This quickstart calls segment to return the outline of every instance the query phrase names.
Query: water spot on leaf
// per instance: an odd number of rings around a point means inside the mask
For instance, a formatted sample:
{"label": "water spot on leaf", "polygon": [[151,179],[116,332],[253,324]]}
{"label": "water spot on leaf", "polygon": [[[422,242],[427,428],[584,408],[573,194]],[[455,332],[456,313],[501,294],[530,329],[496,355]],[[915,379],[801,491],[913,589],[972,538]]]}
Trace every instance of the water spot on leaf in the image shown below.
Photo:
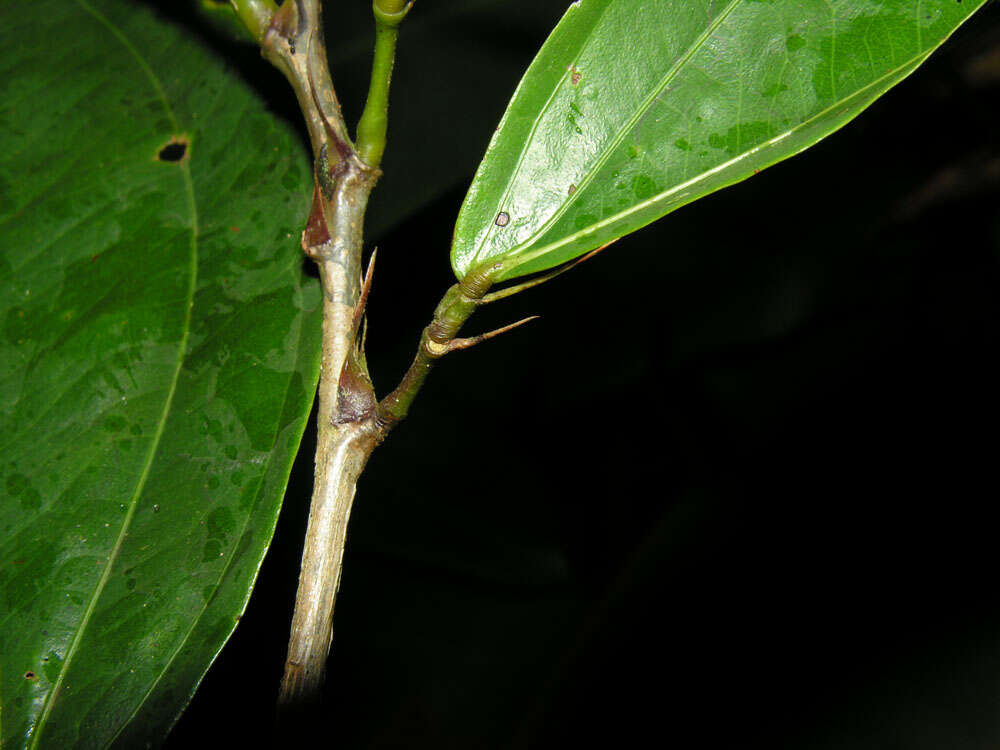
{"label": "water spot on leaf", "polygon": [[774,127],[768,121],[754,121],[742,123],[729,129],[725,135],[719,134],[711,134],[708,139],[709,145],[714,148],[723,149],[730,155],[736,155],[766,140],[774,135]]}
{"label": "water spot on leaf", "polygon": [[45,322],[23,308],[13,307],[7,311],[4,323],[4,334],[9,343],[16,345],[20,345],[36,337],[44,326]]}
{"label": "water spot on leaf", "polygon": [[13,496],[17,496],[26,490],[31,485],[26,475],[16,473],[8,476],[5,482],[5,486],[8,493]]}
{"label": "water spot on leaf", "polygon": [[583,214],[577,216],[575,220],[575,228],[578,230],[585,228],[592,225],[598,221],[597,217],[591,214]]}
{"label": "water spot on leaf", "polygon": [[0,215],[10,212],[14,208],[14,203],[10,196],[10,183],[6,180],[0,177]]}
{"label": "water spot on leaf", "polygon": [[108,432],[119,432],[127,426],[127,420],[120,415],[108,415],[105,419],[102,425],[103,429]]}
{"label": "water spot on leaf", "polygon": [[221,542],[215,539],[209,539],[206,543],[203,549],[203,553],[202,562],[208,562],[218,559],[221,551]]}
{"label": "water spot on leaf", "polygon": [[23,510],[35,510],[41,507],[42,502],[40,494],[35,488],[28,488],[20,498],[20,505]]}
{"label": "water spot on leaf", "polygon": [[253,545],[254,537],[254,531],[249,528],[245,530],[236,546],[234,553],[234,560],[237,560],[241,558],[250,550]]}
{"label": "water spot on leaf", "polygon": [[776,95],[788,90],[789,87],[783,83],[776,83],[761,91],[760,95],[765,98],[770,98],[776,96]]}
{"label": "water spot on leaf", "polygon": [[786,40],[786,47],[789,52],[794,52],[806,46],[806,42],[805,39],[798,35],[791,35]]}
{"label": "water spot on leaf", "polygon": [[691,150],[691,144],[685,139],[681,138],[676,140],[673,145],[680,150],[687,151]]}
{"label": "water spot on leaf", "polygon": [[297,172],[291,171],[287,171],[283,176],[281,181],[282,187],[288,190],[294,190],[298,188],[300,183],[300,176]]}
{"label": "water spot on leaf", "polygon": [[210,539],[215,539],[224,540],[235,529],[235,520],[232,511],[226,507],[219,507],[212,511],[207,520],[208,535]]}
{"label": "water spot on leaf", "polygon": [[223,438],[223,429],[222,422],[217,419],[210,418],[205,421],[205,431],[220,443]]}
{"label": "water spot on leaf", "polygon": [[41,495],[35,488],[31,486],[29,478],[25,475],[16,473],[8,476],[5,483],[5,487],[8,493],[12,497],[18,497],[20,506],[24,510],[35,510],[42,506]]}
{"label": "water spot on leaf", "polygon": [[639,200],[644,200],[651,197],[659,192],[659,188],[649,176],[643,175],[637,175],[633,178],[632,185],[632,191]]}
{"label": "water spot on leaf", "polygon": [[[229,360],[219,373],[218,381],[225,384],[235,392],[243,393],[244,397],[236,400],[232,405],[236,417],[250,441],[250,449],[263,451],[272,449],[275,436],[273,428],[281,413],[281,403],[279,399],[273,399],[272,394],[287,386],[287,375],[264,367],[245,367],[237,357]],[[211,433],[221,444],[224,438],[220,424],[219,433]]]}
{"label": "water spot on leaf", "polygon": [[245,511],[250,509],[255,506],[255,502],[259,502],[260,497],[257,491],[260,485],[260,479],[250,482],[245,486],[241,488],[241,494],[239,504],[240,511]]}
{"label": "water spot on leaf", "polygon": [[60,673],[63,660],[57,653],[50,651],[46,657],[43,657],[43,665],[42,670],[46,678],[50,682],[54,682]]}

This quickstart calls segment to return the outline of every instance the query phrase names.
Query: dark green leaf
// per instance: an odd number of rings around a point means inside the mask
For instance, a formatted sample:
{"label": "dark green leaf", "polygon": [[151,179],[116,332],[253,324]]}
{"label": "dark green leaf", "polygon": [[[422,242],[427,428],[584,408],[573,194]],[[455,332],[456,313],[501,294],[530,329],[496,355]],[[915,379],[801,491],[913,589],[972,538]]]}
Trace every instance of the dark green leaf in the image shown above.
{"label": "dark green leaf", "polygon": [[297,135],[267,112],[245,80],[145,5],[117,0],[4,3],[0,15],[4,94],[0,103],[0,324],[0,438],[3,442],[0,512],[0,698],[3,747],[131,747],[160,742],[240,618],[273,530],[288,474],[304,426],[318,373],[318,287],[302,277],[297,237],[306,209],[312,170]]}
{"label": "dark green leaf", "polygon": [[808,148],[855,117],[883,93],[908,75],[986,0],[844,0],[832,3],[827,0],[580,0],[569,8],[520,83],[473,181],[457,220],[451,262],[459,278],[478,262],[501,261],[505,279],[554,267],[637,229],[675,209]]}

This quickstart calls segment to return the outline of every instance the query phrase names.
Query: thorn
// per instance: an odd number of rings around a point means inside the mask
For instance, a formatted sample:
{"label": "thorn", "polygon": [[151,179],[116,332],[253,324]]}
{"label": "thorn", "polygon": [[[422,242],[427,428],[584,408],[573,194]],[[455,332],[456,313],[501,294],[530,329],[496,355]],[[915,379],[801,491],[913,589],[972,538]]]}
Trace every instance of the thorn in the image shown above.
{"label": "thorn", "polygon": [[365,310],[373,279],[374,265],[377,253],[377,246],[372,252],[363,282],[358,302],[355,308],[352,323],[352,338],[356,338]]}
{"label": "thorn", "polygon": [[456,350],[466,349],[510,331],[523,325],[539,318],[540,316],[534,315],[495,330],[479,335],[473,337],[453,339],[444,347],[444,354]]}
{"label": "thorn", "polygon": [[549,272],[517,285],[505,288],[493,293],[487,294],[481,299],[479,304],[486,304],[500,300],[544,283],[566,272],[597,255],[610,245],[617,241],[616,239],[592,251]]}

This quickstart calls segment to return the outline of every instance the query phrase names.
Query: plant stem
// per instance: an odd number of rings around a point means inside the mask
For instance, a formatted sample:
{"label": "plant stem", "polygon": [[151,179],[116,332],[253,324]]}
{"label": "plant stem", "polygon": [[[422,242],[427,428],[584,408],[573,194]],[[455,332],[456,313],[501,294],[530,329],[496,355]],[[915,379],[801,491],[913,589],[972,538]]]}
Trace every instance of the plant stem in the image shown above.
{"label": "plant stem", "polygon": [[[348,172],[340,177],[333,203],[340,203],[330,240],[317,257],[323,288],[323,358],[319,390],[318,431],[315,461],[315,479],[284,674],[278,703],[289,704],[312,698],[323,685],[326,662],[331,644],[334,601],[339,584],[347,523],[355,492],[355,483],[378,439],[363,413],[360,420],[345,419],[345,402],[375,402],[370,385],[363,380],[346,384],[343,374],[349,370],[354,343],[353,318],[359,295],[360,256],[362,240],[361,223],[370,187],[364,184],[364,173],[353,163],[354,181]],[[310,254],[316,256],[318,248],[311,248]]]}
{"label": "plant stem", "polygon": [[273,15],[277,10],[277,6],[273,0],[230,0],[231,5],[240,21],[258,43],[262,42],[270,25]]}
{"label": "plant stem", "polygon": [[386,433],[407,416],[410,407],[437,360],[455,348],[456,336],[461,327],[475,310],[492,284],[494,275],[503,268],[499,265],[491,265],[471,270],[462,281],[454,285],[447,291],[435,311],[432,321],[424,330],[414,359],[398,386],[377,405],[376,412],[376,421],[380,429]]}
{"label": "plant stem", "polygon": [[302,239],[303,250],[319,266],[323,295],[323,332],[315,480],[284,675],[278,703],[287,706],[310,701],[322,686],[332,635],[333,608],[340,577],[346,529],[358,477],[379,438],[372,425],[375,398],[356,339],[356,310],[359,304],[363,221],[369,195],[380,173],[360,159],[350,141],[329,73],[318,0],[288,0],[274,13],[262,44],[262,52],[285,74],[294,89],[307,124],[315,160],[313,206]]}
{"label": "plant stem", "polygon": [[[358,147],[351,143],[329,73],[318,0],[286,0],[277,10],[269,10],[261,44],[264,55],[283,72],[295,91],[308,128],[314,156],[313,206],[302,237],[302,249],[319,266],[323,295],[323,334],[314,486],[279,705],[286,711],[313,702],[324,682],[326,662],[332,642],[334,605],[340,581],[347,527],[358,479],[372,451],[405,415],[435,361],[449,351],[466,347],[489,336],[460,340],[454,336],[481,301],[502,267],[496,264],[475,269],[447,292],[421,339],[417,355],[400,384],[381,404],[377,404],[357,333],[365,301],[360,287],[363,222],[369,196],[381,172],[377,169],[385,147],[388,97],[398,26],[411,6],[403,0],[375,0],[373,7],[376,23],[376,48],[369,97],[358,128]],[[270,5],[270,1],[233,3],[252,32],[262,17],[253,11]]]}
{"label": "plant stem", "polygon": [[373,64],[367,101],[357,128],[357,149],[362,160],[371,167],[379,167],[385,149],[388,114],[388,96],[394,62],[399,25],[408,13],[411,5],[397,0],[376,0],[373,4],[376,28],[376,37]]}
{"label": "plant stem", "polygon": [[323,684],[326,663],[332,642],[334,604],[340,581],[347,527],[357,481],[371,452],[378,441],[370,425],[331,426],[321,423],[317,443],[315,481],[284,674],[279,695],[279,704],[286,705],[311,699]]}

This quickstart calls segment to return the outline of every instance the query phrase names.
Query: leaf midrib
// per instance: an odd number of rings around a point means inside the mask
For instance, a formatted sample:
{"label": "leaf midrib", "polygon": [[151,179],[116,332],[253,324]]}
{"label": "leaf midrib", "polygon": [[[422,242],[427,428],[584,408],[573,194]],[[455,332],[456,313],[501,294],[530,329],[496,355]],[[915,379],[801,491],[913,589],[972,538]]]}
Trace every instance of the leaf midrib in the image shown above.
{"label": "leaf midrib", "polygon": [[[927,57],[945,41],[947,37],[936,46],[921,52],[844,98],[837,101],[815,115],[784,132],[752,147],[729,160],[713,167],[646,200],[632,205],[626,210],[590,225],[555,242],[535,248],[529,252],[512,256],[511,260],[518,261],[504,268],[508,272],[558,248],[568,245],[580,238],[596,232],[642,210],[658,203],[674,194],[721,172],[752,155],[791,137],[798,131],[813,124],[836,109],[843,106],[904,71],[908,68],[915,69],[915,65]],[[693,200],[702,196],[693,196]]]}
{"label": "leaf midrib", "polygon": [[[749,156],[792,136],[797,132],[815,123],[836,109],[850,103],[909,69],[911,73],[921,60],[925,59],[951,37],[949,33],[932,46],[924,49],[918,44],[917,53],[877,78],[790,129],[762,143],[757,144],[731,159],[670,188],[646,200],[632,205],[626,210],[608,217],[546,245],[540,246],[523,253],[518,253],[516,248],[510,249],[508,257],[511,263],[505,263],[505,275],[526,264],[557,249],[571,244],[580,238],[594,233],[662,201],[673,195],[725,170]],[[565,211],[570,201],[560,207],[559,212],[519,247],[530,247],[531,242],[544,234]],[[734,0],[726,10],[727,14],[739,0]],[[585,188],[579,188],[574,195],[578,194]]]}
{"label": "leaf midrib", "polygon": [[621,127],[577,187],[572,200],[564,201],[532,236],[528,241],[542,236],[564,215],[571,205],[579,203],[580,199],[607,162],[639,121],[643,118],[673,80],[686,66],[691,59],[715,33],[742,0],[730,0],[729,4],[716,16],[653,88],[633,114]]}
{"label": "leaf midrib", "polygon": [[[178,349],[177,362],[162,412],[141,473],[138,479],[118,536],[105,563],[104,568],[64,659],[57,679],[45,699],[41,713],[31,732],[30,748],[37,748],[49,716],[63,687],[64,681],[101,596],[110,578],[112,568],[120,552],[147,480],[164,431],[183,365],[190,331],[193,302],[197,279],[198,257],[198,216],[189,164],[183,161],[181,167],[191,220],[191,252],[189,282],[182,333]],[[179,130],[178,123],[161,84],[147,62],[118,27],[84,0],[74,0],[83,10],[108,29],[136,60],[152,86],[175,132]]]}
{"label": "leaf midrib", "polygon": [[[570,206],[576,204],[605,164],[626,136],[645,115],[654,102],[658,100],[664,90],[725,21],[742,0],[730,0],[729,4],[714,18],[665,73],[615,135],[576,187],[572,200],[563,201],[557,209],[521,246],[527,246],[536,238],[542,236],[563,216]],[[507,199],[521,170],[528,143],[547,111],[550,103],[568,76],[563,75],[533,126],[514,172],[502,199],[501,206]],[[486,237],[474,255],[474,262],[478,262],[488,242]],[[600,23],[600,18],[591,30],[591,36]],[[580,48],[584,50],[588,44],[584,43]],[[517,252],[512,250],[511,257]]]}

